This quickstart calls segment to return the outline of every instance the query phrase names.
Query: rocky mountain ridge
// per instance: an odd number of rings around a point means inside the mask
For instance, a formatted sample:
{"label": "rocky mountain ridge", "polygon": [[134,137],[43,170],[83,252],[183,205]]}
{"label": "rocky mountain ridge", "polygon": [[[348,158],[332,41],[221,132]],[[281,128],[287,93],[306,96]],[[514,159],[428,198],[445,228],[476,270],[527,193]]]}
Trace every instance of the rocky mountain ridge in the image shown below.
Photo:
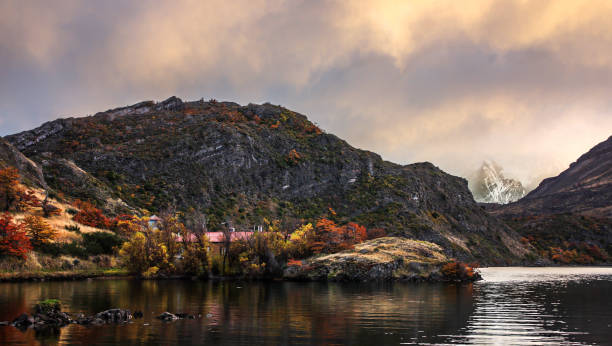
{"label": "rocky mountain ridge", "polygon": [[230,219],[237,227],[249,227],[266,219],[278,219],[287,224],[324,217],[332,218],[338,222],[356,221],[371,228],[385,228],[389,234],[434,242],[442,246],[447,256],[487,263],[509,263],[519,261],[531,250],[518,242],[518,235],[503,223],[480,208],[473,199],[465,179],[449,175],[428,162],[403,166],[384,161],[375,153],[357,149],[335,136],[322,131],[301,114],[270,104],[241,106],[230,102],[204,101],[184,102],[178,98],[172,97],[162,102],[147,101],[98,113],[89,117],[60,119],[46,123],[36,129],[5,137],[8,141],[41,167],[46,181],[52,189],[69,197],[91,200],[109,213],[159,211],[171,206],[186,213],[196,210],[206,214],[209,229],[217,229]]}
{"label": "rocky mountain ridge", "polygon": [[599,217],[612,218],[612,136],[591,149],[556,177],[544,179],[539,186],[517,202],[494,209],[496,214],[511,215],[533,215],[571,213],[582,214]]}

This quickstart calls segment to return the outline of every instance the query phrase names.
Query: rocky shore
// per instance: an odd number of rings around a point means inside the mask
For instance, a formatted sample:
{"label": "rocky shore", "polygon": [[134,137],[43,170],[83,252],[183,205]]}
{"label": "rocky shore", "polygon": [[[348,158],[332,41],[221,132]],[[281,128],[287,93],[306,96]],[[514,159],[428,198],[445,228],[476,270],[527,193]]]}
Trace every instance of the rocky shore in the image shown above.
{"label": "rocky shore", "polygon": [[[304,260],[296,265],[289,266],[284,272],[284,278],[291,280],[326,281],[405,281],[422,282],[475,281],[481,279],[480,275],[471,268],[464,272],[466,266],[457,264],[444,255],[443,250],[440,246],[429,242],[396,237],[383,237],[356,245],[354,249]],[[455,268],[451,267],[455,263]],[[455,270],[459,266],[459,271]],[[447,266],[448,270],[443,269]]]}

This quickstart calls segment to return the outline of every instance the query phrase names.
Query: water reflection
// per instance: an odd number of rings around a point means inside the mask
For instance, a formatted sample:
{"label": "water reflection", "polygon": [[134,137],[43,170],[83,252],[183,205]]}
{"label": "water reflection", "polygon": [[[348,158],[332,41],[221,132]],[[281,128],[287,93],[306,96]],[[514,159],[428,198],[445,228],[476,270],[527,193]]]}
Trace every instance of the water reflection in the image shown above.
{"label": "water reflection", "polygon": [[[524,268],[509,273],[503,269],[484,269],[485,281],[473,285],[357,284],[230,282],[109,280],[92,280],[76,282],[14,283],[0,285],[0,320],[11,319],[20,313],[29,310],[36,301],[47,298],[61,298],[67,311],[91,313],[114,307],[142,310],[146,317],[127,325],[91,327],[72,325],[62,329],[59,333],[37,334],[32,330],[21,332],[11,327],[0,327],[0,344],[15,342],[26,344],[49,343],[73,344],[130,343],[167,344],[171,343],[192,344],[210,343],[219,344],[392,344],[431,343],[497,344],[594,343],[612,339],[612,330],[607,323],[612,320],[612,311],[606,292],[612,288],[612,270],[606,269],[599,273],[571,273],[562,278],[550,271],[534,275]],[[183,312],[202,315],[199,319],[164,323],[153,318],[162,311]],[[548,280],[539,280],[549,274]]]}

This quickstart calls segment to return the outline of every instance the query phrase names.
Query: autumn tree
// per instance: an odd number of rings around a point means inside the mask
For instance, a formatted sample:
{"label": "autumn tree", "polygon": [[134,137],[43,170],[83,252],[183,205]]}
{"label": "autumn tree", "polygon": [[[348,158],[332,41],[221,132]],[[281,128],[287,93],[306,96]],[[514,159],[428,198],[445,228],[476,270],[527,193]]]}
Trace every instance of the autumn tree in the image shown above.
{"label": "autumn tree", "polygon": [[360,243],[368,239],[368,235],[365,227],[354,222],[349,222],[345,227],[344,237],[346,242],[355,244]]}
{"label": "autumn tree", "polygon": [[128,270],[134,273],[144,273],[150,266],[150,260],[147,252],[146,239],[145,234],[138,232],[131,237],[129,241],[123,244],[119,252],[120,257]]}
{"label": "autumn tree", "polygon": [[295,258],[304,258],[312,255],[311,246],[315,240],[315,235],[313,225],[310,223],[302,225],[291,234],[289,239],[288,248],[289,256]]}
{"label": "autumn tree", "polygon": [[193,234],[200,235],[206,233],[207,229],[207,216],[199,210],[191,209],[184,217],[184,224],[187,230]]}
{"label": "autumn tree", "polygon": [[7,213],[0,215],[0,255],[5,256],[13,256],[25,259],[28,252],[32,249],[30,240],[23,228],[24,228],[23,224],[14,222],[11,215]]}
{"label": "autumn tree", "polygon": [[24,223],[25,229],[30,239],[31,244],[36,247],[40,246],[51,241],[56,237],[57,231],[42,218],[42,217],[34,215],[29,215],[24,218]]}
{"label": "autumn tree", "polygon": [[281,270],[280,263],[284,263],[287,259],[286,242],[281,232],[277,231],[272,231],[268,232],[257,232],[245,238],[238,239],[232,243],[230,252],[232,258],[237,258],[242,273],[249,276],[259,276],[271,273],[277,273]]}
{"label": "autumn tree", "polygon": [[179,220],[179,216],[173,211],[166,211],[160,215],[160,221],[157,226],[158,230],[157,235],[161,243],[165,246],[170,258],[174,258],[179,253],[180,245],[177,241],[178,236],[185,237],[187,232],[185,226]]}
{"label": "autumn tree", "polygon": [[223,257],[222,264],[222,274],[225,275],[226,271],[226,265],[228,265],[230,252],[230,248],[232,243],[232,232],[231,221],[226,221],[226,227],[222,229],[222,253]]}
{"label": "autumn tree", "polygon": [[134,215],[122,214],[114,218],[111,223],[111,229],[116,233],[121,236],[125,238],[129,238],[138,232],[142,231],[147,221]]}
{"label": "autumn tree", "polygon": [[145,232],[137,232],[126,242],[122,246],[119,252],[120,257],[125,266],[132,272],[147,276],[156,274],[159,271],[168,272],[173,268],[170,261],[166,247],[158,241],[155,231],[149,230]]}
{"label": "autumn tree", "polygon": [[89,202],[77,200],[73,203],[78,209],[79,207],[79,212],[73,217],[74,221],[78,222],[85,225],[98,228],[108,229],[111,225],[111,221],[104,215],[102,211]]}
{"label": "autumn tree", "polygon": [[181,262],[183,271],[187,274],[196,275],[200,276],[206,274],[210,270],[212,261],[210,251],[210,243],[208,237],[204,234],[198,234],[190,233],[189,236],[183,239],[183,248],[184,246],[183,256]]}
{"label": "autumn tree", "polygon": [[18,170],[14,167],[8,167],[0,170],[0,211],[10,211],[8,210],[23,211],[33,207],[40,206],[40,202],[36,197],[33,191],[27,190],[20,184],[20,176]]}
{"label": "autumn tree", "polygon": [[8,211],[11,205],[16,201],[18,192],[17,188],[19,184],[20,177],[17,169],[13,167],[8,167],[0,170],[0,211]]}

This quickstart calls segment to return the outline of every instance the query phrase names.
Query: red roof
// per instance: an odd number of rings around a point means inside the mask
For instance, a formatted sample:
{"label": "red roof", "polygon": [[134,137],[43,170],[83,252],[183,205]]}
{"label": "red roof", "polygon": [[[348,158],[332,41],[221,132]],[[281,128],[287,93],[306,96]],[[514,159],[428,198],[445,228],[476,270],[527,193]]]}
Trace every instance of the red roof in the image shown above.
{"label": "red roof", "polygon": [[[188,242],[192,243],[197,241],[197,238],[195,234],[191,233],[190,232],[188,236],[185,240]],[[183,242],[183,237],[180,235],[178,235],[176,241],[179,242]]]}
{"label": "red roof", "polygon": [[[241,240],[245,240],[249,238],[254,232],[249,231],[247,232],[243,231],[241,232],[231,232],[230,235],[230,240],[232,241]],[[224,237],[223,232],[207,232],[206,235],[211,243],[221,243],[224,241]]]}

